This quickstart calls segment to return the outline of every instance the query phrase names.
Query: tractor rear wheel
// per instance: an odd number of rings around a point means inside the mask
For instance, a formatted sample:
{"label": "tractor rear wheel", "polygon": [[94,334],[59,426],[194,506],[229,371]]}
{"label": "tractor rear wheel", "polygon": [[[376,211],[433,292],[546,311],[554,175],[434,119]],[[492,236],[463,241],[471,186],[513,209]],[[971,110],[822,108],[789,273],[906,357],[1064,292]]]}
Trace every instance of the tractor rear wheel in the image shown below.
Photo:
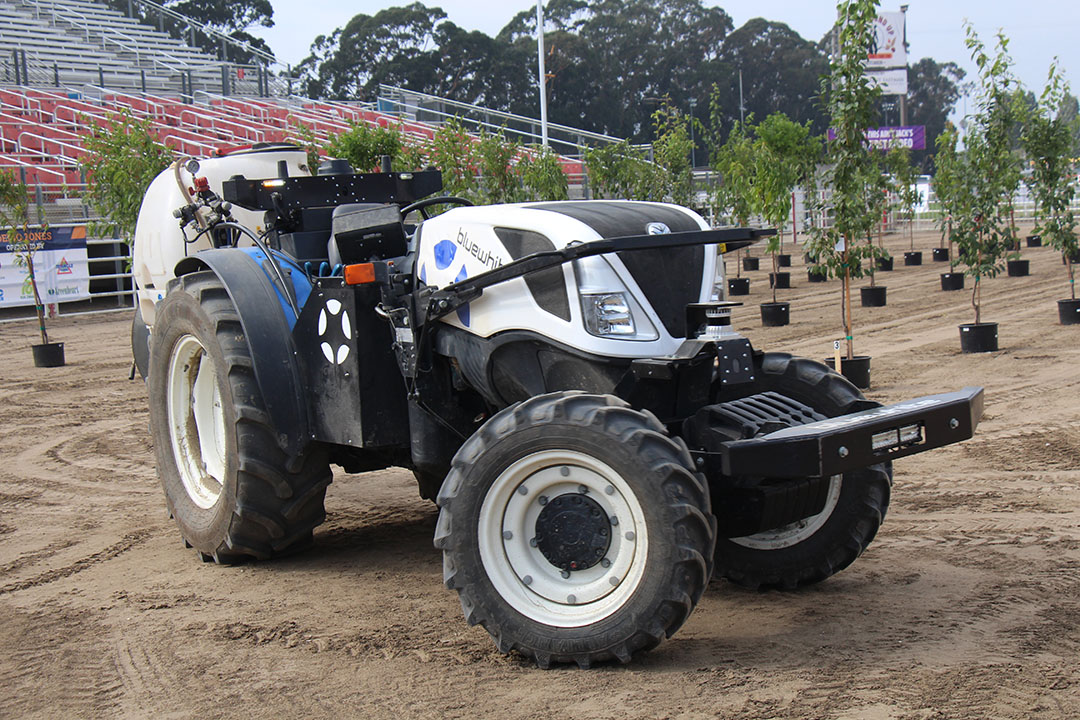
{"label": "tractor rear wheel", "polygon": [[331,475],[325,451],[312,444],[302,456],[290,460],[277,443],[253,369],[251,354],[238,314],[224,286],[212,272],[198,272],[179,278],[159,305],[151,338],[149,382],[151,428],[158,467],[171,517],[175,518],[185,542],[195,548],[205,561],[236,562],[249,558],[264,559],[305,544],[325,517],[323,501]]}
{"label": "tractor rear wheel", "polygon": [[[781,527],[742,537],[718,539],[716,545],[716,573],[744,587],[790,589],[819,582],[849,566],[872,541],[887,512],[892,481],[891,464],[885,462],[831,477],[824,509],[818,514]],[[764,353],[757,392],[773,391],[805,404],[827,417],[843,415],[868,406],[860,391],[846,379],[819,362],[782,353]]]}
{"label": "tractor rear wheel", "polygon": [[460,448],[438,496],[440,514],[434,544],[443,550],[445,584],[458,593],[468,623],[484,625],[502,652],[516,650],[544,667],[572,661],[583,667],[612,658],[627,663],[635,652],[652,648],[679,628],[696,605],[711,575],[715,525],[706,484],[681,440],[671,438],[653,415],[632,409],[616,397],[570,391],[538,396],[497,413]]}

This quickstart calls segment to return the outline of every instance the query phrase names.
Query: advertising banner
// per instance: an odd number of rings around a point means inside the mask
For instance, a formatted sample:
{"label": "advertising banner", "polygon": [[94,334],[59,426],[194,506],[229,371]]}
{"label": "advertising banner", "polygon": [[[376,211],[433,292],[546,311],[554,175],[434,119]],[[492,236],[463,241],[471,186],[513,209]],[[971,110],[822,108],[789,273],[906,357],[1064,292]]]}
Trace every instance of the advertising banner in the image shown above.
{"label": "advertising banner", "polygon": [[[883,150],[887,150],[897,147],[903,147],[912,150],[921,150],[926,148],[925,133],[925,126],[893,126],[872,128],[865,131],[867,142],[871,147]],[[835,130],[831,128],[828,131],[828,140],[835,140]]]}
{"label": "advertising banner", "polygon": [[901,12],[884,12],[879,14],[874,24],[874,36],[868,57],[867,68],[872,70],[903,67],[907,65],[906,50],[904,46],[904,32],[905,14]]}
{"label": "advertising banner", "polygon": [[26,253],[31,252],[41,301],[46,304],[89,299],[89,273],[87,257],[87,226],[75,226],[13,230],[0,233],[0,307],[25,306],[35,304],[26,261]]}
{"label": "advertising banner", "polygon": [[906,95],[908,90],[908,80],[907,67],[887,70],[869,71],[865,74],[872,84],[882,88],[882,95]]}

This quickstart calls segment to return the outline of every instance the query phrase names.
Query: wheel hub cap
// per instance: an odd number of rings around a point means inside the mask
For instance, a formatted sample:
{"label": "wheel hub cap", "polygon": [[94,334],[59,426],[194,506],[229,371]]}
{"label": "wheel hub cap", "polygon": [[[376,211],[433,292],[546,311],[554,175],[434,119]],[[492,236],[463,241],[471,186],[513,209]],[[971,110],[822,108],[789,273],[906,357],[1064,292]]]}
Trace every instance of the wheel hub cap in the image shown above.
{"label": "wheel hub cap", "polygon": [[561,495],[550,501],[540,513],[535,526],[535,537],[537,548],[552,565],[567,571],[583,570],[594,566],[602,560],[610,547],[611,529],[608,517],[601,506],[586,495],[575,493]]}

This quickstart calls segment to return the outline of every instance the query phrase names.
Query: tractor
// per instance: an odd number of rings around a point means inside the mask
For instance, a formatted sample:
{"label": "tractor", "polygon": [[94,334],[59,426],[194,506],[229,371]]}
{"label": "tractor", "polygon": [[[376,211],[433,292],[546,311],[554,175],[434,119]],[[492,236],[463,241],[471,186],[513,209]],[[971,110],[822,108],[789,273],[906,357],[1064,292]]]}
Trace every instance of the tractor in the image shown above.
{"label": "tractor", "polygon": [[413,471],[420,495],[439,505],[434,545],[442,551],[444,584],[458,594],[467,622],[484,626],[502,652],[516,651],[538,664],[624,662],[668,638],[685,622],[714,575],[749,588],[793,589],[821,581],[851,564],[872,541],[888,510],[894,459],[971,438],[982,412],[982,389],[973,387],[884,406],[867,399],[847,379],[814,360],[756,348],[732,327],[733,302],[726,300],[723,256],[773,234],[771,230],[737,227],[712,228],[693,210],[665,203],[591,200],[480,206],[443,194],[438,171],[356,173],[342,160],[327,161],[313,173],[299,147],[269,144],[235,149],[204,160],[180,159],[153,181],[141,206],[132,260],[139,295],[131,332],[135,363],[148,388],[151,432],[166,502],[185,542],[206,561],[230,563],[271,558],[315,544],[333,464],[352,474],[395,466]]}

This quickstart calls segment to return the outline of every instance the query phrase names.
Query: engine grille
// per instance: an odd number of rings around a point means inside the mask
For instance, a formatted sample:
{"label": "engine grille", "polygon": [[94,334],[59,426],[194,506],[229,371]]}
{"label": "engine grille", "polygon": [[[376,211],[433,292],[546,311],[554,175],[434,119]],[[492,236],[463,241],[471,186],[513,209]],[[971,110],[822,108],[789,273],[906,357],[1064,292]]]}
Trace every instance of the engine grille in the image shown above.
{"label": "engine grille", "polygon": [[686,337],[686,305],[700,301],[705,249],[702,245],[660,250],[648,250],[617,253],[619,257],[643,292],[669,334],[676,338]]}

